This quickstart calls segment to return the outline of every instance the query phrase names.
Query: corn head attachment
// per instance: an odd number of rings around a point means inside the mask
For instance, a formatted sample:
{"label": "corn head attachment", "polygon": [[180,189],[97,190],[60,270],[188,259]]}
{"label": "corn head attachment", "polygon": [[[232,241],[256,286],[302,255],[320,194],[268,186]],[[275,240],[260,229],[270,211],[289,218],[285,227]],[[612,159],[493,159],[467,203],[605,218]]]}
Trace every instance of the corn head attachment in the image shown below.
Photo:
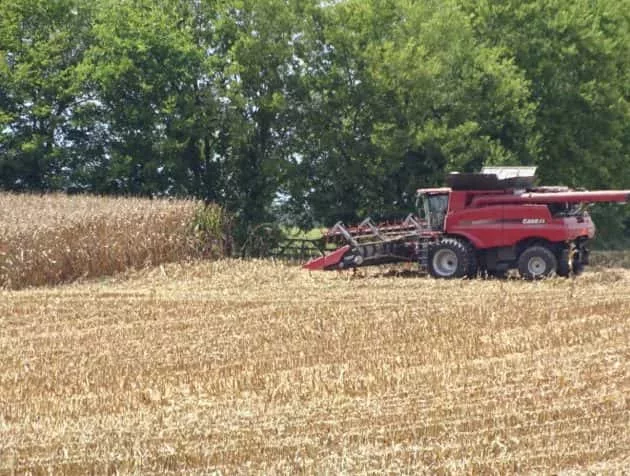
{"label": "corn head attachment", "polygon": [[329,243],[337,244],[339,248],[329,254],[311,259],[303,267],[309,270],[322,270],[347,269],[365,266],[403,262],[415,262],[422,261],[423,247],[422,243],[436,234],[428,230],[425,223],[411,213],[403,222],[387,222],[376,225],[369,217],[356,227],[346,227],[341,221],[327,231],[324,238]]}

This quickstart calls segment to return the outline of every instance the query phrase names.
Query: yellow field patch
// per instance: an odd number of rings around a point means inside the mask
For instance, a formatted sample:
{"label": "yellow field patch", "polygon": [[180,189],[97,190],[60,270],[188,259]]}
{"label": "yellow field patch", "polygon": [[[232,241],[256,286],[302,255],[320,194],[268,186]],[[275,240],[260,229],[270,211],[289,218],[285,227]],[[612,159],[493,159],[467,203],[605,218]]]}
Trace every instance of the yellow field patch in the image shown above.
{"label": "yellow field patch", "polygon": [[620,471],[630,466],[630,271],[618,269],[589,272],[575,280],[555,279],[542,282],[472,280],[455,282],[383,276],[379,270],[360,274],[314,273],[274,263],[228,261],[166,266],[101,281],[46,289],[0,292],[0,472],[83,474],[87,472],[183,472],[368,473],[553,472],[563,470]]}

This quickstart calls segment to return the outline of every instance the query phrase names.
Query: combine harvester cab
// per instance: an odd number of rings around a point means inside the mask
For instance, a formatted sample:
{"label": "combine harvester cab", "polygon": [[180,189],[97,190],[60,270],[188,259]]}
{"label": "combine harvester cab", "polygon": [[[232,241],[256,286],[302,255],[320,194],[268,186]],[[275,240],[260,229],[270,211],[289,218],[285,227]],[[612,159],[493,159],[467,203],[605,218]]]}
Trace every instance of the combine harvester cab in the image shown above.
{"label": "combine harvester cab", "polygon": [[480,275],[502,277],[511,269],[517,269],[524,279],[538,279],[555,274],[563,276],[580,273],[588,262],[587,242],[595,236],[595,227],[586,209],[587,204],[607,202],[627,203],[630,199],[630,191],[575,191],[565,187],[534,187],[536,167],[488,167],[479,174],[451,174],[448,178],[448,188],[418,189],[417,215],[409,215],[404,222],[375,225],[368,219],[356,227],[348,228],[339,222],[327,232],[327,240],[341,245],[334,252],[313,259],[303,266],[310,270],[336,270],[399,262],[417,262],[420,268],[434,277],[444,279],[474,277]]}

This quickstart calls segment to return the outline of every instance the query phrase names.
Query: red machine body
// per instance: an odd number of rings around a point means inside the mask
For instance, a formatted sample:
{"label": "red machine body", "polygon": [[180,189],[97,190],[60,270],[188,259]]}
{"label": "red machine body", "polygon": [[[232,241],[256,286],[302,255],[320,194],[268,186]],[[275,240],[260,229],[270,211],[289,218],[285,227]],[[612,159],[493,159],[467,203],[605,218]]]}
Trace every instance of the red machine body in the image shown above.
{"label": "red machine body", "polygon": [[573,241],[581,238],[592,239],[595,234],[595,227],[589,214],[583,210],[570,215],[560,213],[553,214],[549,204],[561,205],[600,202],[628,202],[629,193],[625,191],[615,192],[590,192],[528,193],[516,195],[514,192],[497,194],[480,191],[448,191],[449,202],[444,224],[444,233],[465,238],[476,248],[481,249],[515,245],[524,239],[538,238],[550,242],[558,242]]}
{"label": "red machine body", "polygon": [[453,278],[470,277],[480,274],[501,276],[511,269],[517,268],[522,276],[531,279],[547,276],[554,273],[564,276],[579,273],[588,262],[588,250],[585,244],[595,236],[595,227],[584,205],[599,202],[613,202],[624,203],[630,201],[630,191],[574,191],[564,187],[533,187],[533,175],[518,176],[519,168],[502,168],[502,174],[507,169],[508,177],[499,178],[497,174],[454,174],[449,177],[449,188],[418,189],[418,217],[410,215],[405,222],[395,225],[375,226],[368,219],[358,227],[347,229],[340,222],[328,232],[328,237],[345,245],[329,255],[313,259],[304,266],[308,269],[342,269],[377,264],[405,261],[416,261],[432,275],[439,278]]}

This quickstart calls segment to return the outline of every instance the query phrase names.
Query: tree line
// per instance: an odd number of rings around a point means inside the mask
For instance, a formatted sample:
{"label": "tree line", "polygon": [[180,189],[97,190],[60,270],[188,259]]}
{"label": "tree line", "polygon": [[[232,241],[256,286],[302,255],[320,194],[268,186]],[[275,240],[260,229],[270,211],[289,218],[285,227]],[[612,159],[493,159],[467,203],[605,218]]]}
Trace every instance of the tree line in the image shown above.
{"label": "tree line", "polygon": [[63,191],[154,196],[192,196],[223,205],[244,226],[277,219],[305,227],[342,220],[351,222],[364,215],[388,216],[411,211],[416,188],[442,184],[446,171],[474,171],[484,164],[537,165],[542,182],[588,187],[630,187],[630,0],[238,0],[14,0],[0,3],[0,188],[17,191]]}

